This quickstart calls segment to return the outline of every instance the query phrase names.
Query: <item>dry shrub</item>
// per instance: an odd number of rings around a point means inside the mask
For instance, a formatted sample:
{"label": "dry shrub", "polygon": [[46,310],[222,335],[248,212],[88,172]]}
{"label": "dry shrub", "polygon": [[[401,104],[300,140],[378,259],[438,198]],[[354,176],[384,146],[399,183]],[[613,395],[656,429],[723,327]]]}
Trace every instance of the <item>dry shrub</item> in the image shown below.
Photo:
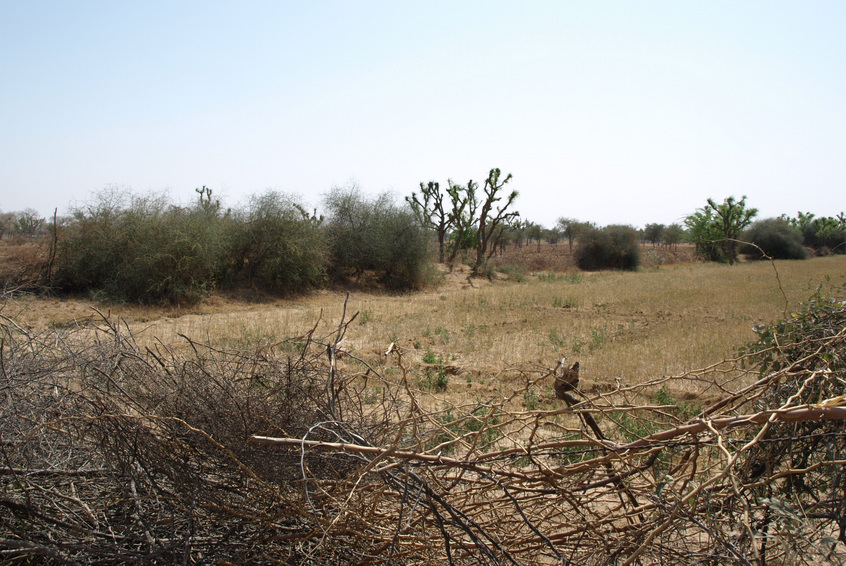
{"label": "dry shrub", "polygon": [[[817,296],[806,310],[760,332],[762,341],[738,358],[700,370],[588,396],[574,391],[561,405],[544,394],[555,370],[539,366],[512,367],[501,374],[502,395],[458,406],[415,388],[401,349],[391,345],[389,367],[373,368],[339,347],[351,321],[344,314],[336,332],[319,340],[314,334],[248,351],[222,351],[187,340],[187,346],[140,349],[126,329],[105,318],[93,329],[30,334],[7,318],[2,327],[2,365],[5,400],[0,417],[3,451],[0,548],[6,557],[58,563],[238,563],[547,564],[841,563],[846,553],[844,359],[846,305]],[[721,399],[705,409],[682,402],[676,392],[692,390]]]}

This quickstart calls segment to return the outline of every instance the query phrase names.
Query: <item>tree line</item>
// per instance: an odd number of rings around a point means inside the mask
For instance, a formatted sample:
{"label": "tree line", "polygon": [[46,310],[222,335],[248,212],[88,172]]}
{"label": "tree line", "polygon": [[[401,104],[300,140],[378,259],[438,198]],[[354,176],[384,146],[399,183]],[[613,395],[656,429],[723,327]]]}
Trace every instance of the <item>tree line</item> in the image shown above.
{"label": "tree line", "polygon": [[807,213],[755,221],[758,210],[747,205],[746,198],[727,197],[721,204],[712,199],[684,219],[683,224],[647,224],[642,230],[626,225],[597,226],[588,222],[562,216],[551,229],[521,218],[515,206],[519,193],[508,188],[513,176],[491,168],[481,187],[471,179],[467,184],[427,182],[400,201],[388,192],[370,197],[354,185],[334,188],[323,197],[322,215],[310,210],[296,197],[274,191],[253,195],[240,207],[226,209],[207,186],[196,189],[196,201],[186,206],[175,205],[163,195],[136,196],[116,189],[102,190],[91,203],[71,209],[71,215],[46,221],[33,210],[1,214],[0,237],[8,233],[20,239],[44,236],[48,249],[42,285],[64,292],[85,293],[106,301],[153,303],[194,303],[216,289],[251,287],[279,294],[297,293],[336,282],[368,279],[388,289],[421,288],[432,277],[432,244],[437,246],[437,261],[451,265],[460,261],[470,266],[475,275],[491,275],[490,258],[507,247],[565,243],[580,269],[638,269],[642,245],[675,247],[682,242],[691,242],[702,259],[733,264],[741,253],[751,258],[801,259],[814,255],[846,253],[846,216],[820,217]]}

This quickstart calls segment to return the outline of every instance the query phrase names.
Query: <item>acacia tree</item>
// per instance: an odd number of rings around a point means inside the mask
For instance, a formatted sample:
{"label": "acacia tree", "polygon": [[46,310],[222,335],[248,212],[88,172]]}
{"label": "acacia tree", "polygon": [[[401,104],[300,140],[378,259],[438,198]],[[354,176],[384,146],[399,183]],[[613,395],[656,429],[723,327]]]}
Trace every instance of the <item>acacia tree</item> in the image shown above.
{"label": "acacia tree", "polygon": [[728,258],[729,264],[733,265],[736,259],[736,241],[740,236],[743,230],[751,224],[758,211],[756,208],[746,208],[746,198],[745,194],[738,202],[733,196],[726,198],[723,203],[718,204],[712,199],[708,199],[708,204],[716,213],[716,220],[725,240],[725,247]]}
{"label": "acacia tree", "polygon": [[583,232],[592,227],[592,226],[589,222],[585,222],[572,218],[561,217],[557,221],[557,226],[568,239],[569,249],[571,256],[573,249],[573,243]]}
{"label": "acacia tree", "polygon": [[497,203],[502,200],[502,191],[506,184],[513,178],[510,173],[501,181],[501,171],[498,167],[490,170],[488,178],[485,182],[484,189],[485,199],[481,206],[477,222],[477,239],[476,260],[472,270],[477,273],[484,262],[489,245],[493,242],[492,236],[498,233],[513,220],[519,217],[519,212],[515,211],[508,212],[508,209],[518,197],[518,191],[513,191],[508,195],[504,204],[498,208],[494,208]]}

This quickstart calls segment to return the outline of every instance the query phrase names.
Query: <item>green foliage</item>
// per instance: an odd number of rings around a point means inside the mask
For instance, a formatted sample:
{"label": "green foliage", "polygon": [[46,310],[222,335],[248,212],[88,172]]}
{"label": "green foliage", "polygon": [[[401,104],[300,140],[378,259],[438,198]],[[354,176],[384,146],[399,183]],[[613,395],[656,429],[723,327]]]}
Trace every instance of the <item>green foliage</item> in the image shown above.
{"label": "green foliage", "polygon": [[666,229],[663,224],[647,224],[644,230],[643,237],[644,235],[644,240],[650,243],[654,246],[662,242],[663,240],[664,233]]}
{"label": "green foliage", "polygon": [[846,215],[841,213],[835,217],[817,217],[811,213],[803,213],[799,211],[796,218],[790,218],[783,214],[780,219],[787,223],[802,235],[804,245],[815,250],[819,255],[839,254],[846,253]]}
{"label": "green foliage", "polygon": [[757,208],[746,208],[746,195],[738,201],[733,196],[725,199],[723,203],[717,204],[712,198],[707,200],[708,206],[687,217],[685,221],[691,241],[696,244],[697,252],[710,261],[720,261],[727,260],[731,265],[735,262],[737,254],[737,241],[744,229],[748,227],[757,213]]}
{"label": "green foliage", "polygon": [[201,208],[183,208],[170,205],[163,196],[127,197],[112,190],[100,194],[98,202],[86,208],[74,210],[74,222],[63,235],[57,259],[56,285],[70,291],[89,291],[109,301],[148,303],[194,303],[211,291],[226,270],[223,260],[226,248],[222,226],[216,215],[211,218]]}
{"label": "green foliage", "polygon": [[601,229],[592,228],[583,233],[580,238],[580,245],[576,252],[576,262],[580,269],[587,270],[612,269],[636,270],[640,262],[640,248],[636,231],[628,226],[612,225]]}
{"label": "green foliage", "polygon": [[291,197],[272,191],[251,198],[247,207],[236,214],[233,222],[226,223],[230,229],[232,269],[235,275],[246,279],[250,285],[259,285],[276,292],[293,293],[320,286],[325,280],[329,256],[328,242],[321,226],[322,219],[310,214]]}
{"label": "green foliage", "polygon": [[[837,530],[846,496],[846,468],[841,464],[846,457],[843,420],[776,421],[759,433],[748,433],[746,441],[756,434],[744,459],[737,466],[742,484],[760,486],[754,489],[756,504],[771,506],[778,503],[772,516],[760,526],[761,536],[777,537],[781,543],[795,544],[809,535],[798,524],[788,525],[783,521],[794,514],[780,504],[788,501],[806,517],[830,521],[826,529]],[[758,340],[742,349],[746,363],[759,370],[762,380],[771,381],[763,393],[750,397],[748,412],[784,410],[789,407],[813,407],[842,405],[846,380],[846,359],[843,355],[843,336],[846,331],[846,301],[841,297],[828,297],[819,289],[801,309],[770,325],[755,326]],[[808,470],[804,474],[795,476],[787,470]],[[762,476],[772,481],[757,483]]]}
{"label": "green foliage", "polygon": [[685,234],[683,228],[679,225],[674,223],[666,227],[663,232],[663,240],[665,245],[674,247],[683,240]]}
{"label": "green foliage", "polygon": [[765,254],[774,259],[807,259],[809,255],[803,244],[801,234],[787,223],[779,219],[771,218],[755,222],[744,235],[742,239],[755,245],[743,245],[740,250],[750,258],[763,259]]}
{"label": "green foliage", "polygon": [[372,199],[364,196],[356,186],[345,188],[334,188],[325,199],[328,215],[327,227],[331,249],[332,265],[336,276],[360,276],[366,272],[373,272],[385,286],[396,289],[419,288],[425,283],[430,263],[428,231],[422,226],[409,206],[398,206],[390,195],[384,194]]}
{"label": "green foliage", "polygon": [[685,218],[684,223],[687,230],[686,236],[689,241],[695,244],[697,254],[708,261],[721,262],[726,261],[725,249],[722,243],[723,236],[715,217],[714,211],[710,208],[702,208]]}
{"label": "green foliage", "polygon": [[216,288],[245,280],[250,285],[258,285],[275,292],[291,293],[320,285],[325,279],[328,249],[320,220],[310,215],[291,198],[272,192],[253,197],[245,210],[222,213],[219,201],[212,198],[212,191],[203,186],[194,207],[173,206],[164,196],[130,196],[111,189],[101,192],[93,204],[74,210],[72,223],[62,230],[54,284],[69,292],[88,292],[103,300],[121,302],[187,304],[195,303]]}

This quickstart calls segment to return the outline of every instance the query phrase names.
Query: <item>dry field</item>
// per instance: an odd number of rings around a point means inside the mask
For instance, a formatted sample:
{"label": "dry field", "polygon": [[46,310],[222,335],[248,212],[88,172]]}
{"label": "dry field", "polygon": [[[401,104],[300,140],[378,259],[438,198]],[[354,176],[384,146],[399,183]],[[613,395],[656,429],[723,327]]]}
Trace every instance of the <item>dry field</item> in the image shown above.
{"label": "dry field", "polygon": [[[378,368],[390,363],[383,354],[392,342],[402,349],[406,363],[416,368],[426,360],[451,365],[447,393],[453,402],[468,402],[502,386],[501,375],[510,368],[552,369],[562,356],[581,362],[583,390],[591,392],[677,375],[733,357],[739,347],[756,338],[752,326],[774,322],[810,296],[818,286],[842,286],[846,274],[846,255],[808,260],[744,263],[733,266],[687,262],[635,272],[607,272],[527,273],[521,283],[500,273],[496,280],[470,279],[466,270],[443,273],[438,285],[424,292],[396,295],[351,290],[346,306],[346,319],[357,314],[341,347]],[[78,299],[22,297],[5,303],[2,313],[33,329],[82,325],[99,318],[94,309],[126,323],[141,344],[185,344],[181,337],[242,350],[304,334],[317,325],[316,336],[327,336],[336,330],[345,306],[345,291],[321,291],[305,298],[242,300],[218,295],[191,309],[101,305]],[[676,393],[689,399],[708,392],[686,391]],[[550,382],[545,393],[552,396]]]}
{"label": "dry field", "polygon": [[[799,262],[745,263],[733,267],[695,263],[656,266],[634,273],[538,273],[484,280],[468,279],[467,272],[444,273],[438,287],[408,295],[329,291],[293,300],[244,300],[218,295],[191,309],[157,309],[21,296],[5,300],[0,309],[0,372],[5,401],[0,412],[0,552],[13,559],[70,563],[395,564],[843,564],[845,544],[846,399],[842,369],[846,304],[821,300],[794,318],[792,314],[819,287],[843,287],[846,257]],[[764,368],[755,354],[721,363],[756,336],[751,327],[786,316],[808,330],[762,352],[772,360]],[[563,354],[582,365],[580,391],[553,396],[551,370]]]}

